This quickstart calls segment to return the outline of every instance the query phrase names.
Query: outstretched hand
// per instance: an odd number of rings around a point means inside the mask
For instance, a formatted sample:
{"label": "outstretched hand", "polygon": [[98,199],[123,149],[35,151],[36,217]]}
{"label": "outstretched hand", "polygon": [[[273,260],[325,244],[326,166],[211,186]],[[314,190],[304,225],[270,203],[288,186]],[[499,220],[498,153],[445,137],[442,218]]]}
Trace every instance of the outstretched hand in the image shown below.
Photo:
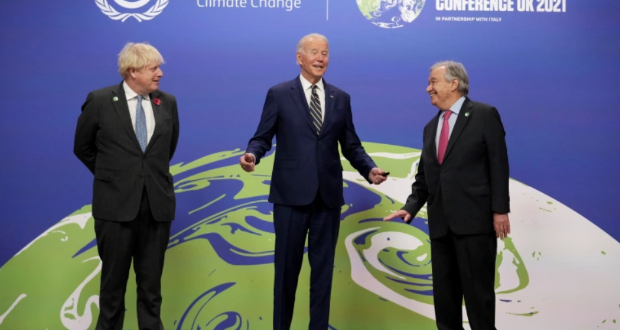
{"label": "outstretched hand", "polygon": [[395,212],[394,212],[388,216],[383,219],[383,221],[388,221],[393,219],[397,217],[404,219],[404,220],[406,223],[410,223],[412,219],[412,216],[407,211],[403,210],[399,210]]}

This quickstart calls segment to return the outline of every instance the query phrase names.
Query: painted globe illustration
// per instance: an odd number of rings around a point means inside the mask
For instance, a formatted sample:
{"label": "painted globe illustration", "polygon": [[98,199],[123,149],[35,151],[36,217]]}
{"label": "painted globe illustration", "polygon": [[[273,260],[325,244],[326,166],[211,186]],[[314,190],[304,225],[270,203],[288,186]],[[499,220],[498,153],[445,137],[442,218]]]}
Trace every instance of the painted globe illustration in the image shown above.
{"label": "painted globe illustration", "polygon": [[405,24],[413,22],[420,14],[425,4],[426,0],[357,0],[357,5],[364,16],[374,24],[383,28],[399,28],[404,26]]}
{"label": "painted globe illustration", "polygon": [[[243,329],[272,329],[274,230],[272,220],[272,206],[267,200],[276,145],[251,174],[237,166],[242,150],[221,151],[192,161],[171,166],[177,199],[177,218],[173,223],[162,282],[162,319],[165,329],[188,330]],[[342,211],[339,241],[336,252],[330,321],[330,329],[353,330],[426,329],[435,329],[430,247],[425,208],[409,225],[399,221],[383,222],[381,218],[402,207],[410,191],[420,155],[419,149],[367,142],[363,145],[378,165],[391,173],[389,179],[379,186],[369,185],[343,158],[345,202]],[[503,329],[613,329],[620,318],[620,288],[617,284],[617,275],[620,271],[620,244],[590,222],[562,204],[524,184],[510,180],[513,232],[510,238],[499,241],[496,267],[497,327]],[[79,330],[94,329],[98,312],[98,292],[101,264],[97,254],[90,205],[86,205],[54,224],[0,268],[0,330],[61,329]],[[306,259],[300,277],[292,329],[307,329],[309,304],[309,267]],[[131,273],[126,294],[125,330],[137,329],[135,277]],[[589,313],[569,313],[587,309]],[[465,318],[463,327],[470,329]]]}

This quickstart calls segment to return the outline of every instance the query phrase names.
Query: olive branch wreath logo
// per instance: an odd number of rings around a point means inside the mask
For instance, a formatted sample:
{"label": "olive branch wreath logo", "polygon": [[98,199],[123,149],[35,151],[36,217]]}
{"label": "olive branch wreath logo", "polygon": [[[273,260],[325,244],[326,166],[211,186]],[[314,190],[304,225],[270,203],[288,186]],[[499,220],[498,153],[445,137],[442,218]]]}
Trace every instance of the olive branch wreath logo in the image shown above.
{"label": "olive branch wreath logo", "polygon": [[133,17],[139,22],[150,20],[154,18],[162,12],[168,4],[169,0],[157,0],[156,4],[149,8],[146,12],[142,13],[123,13],[119,12],[111,6],[109,5],[107,0],[95,0],[96,4],[105,15],[114,20],[120,20],[123,22],[129,18]]}

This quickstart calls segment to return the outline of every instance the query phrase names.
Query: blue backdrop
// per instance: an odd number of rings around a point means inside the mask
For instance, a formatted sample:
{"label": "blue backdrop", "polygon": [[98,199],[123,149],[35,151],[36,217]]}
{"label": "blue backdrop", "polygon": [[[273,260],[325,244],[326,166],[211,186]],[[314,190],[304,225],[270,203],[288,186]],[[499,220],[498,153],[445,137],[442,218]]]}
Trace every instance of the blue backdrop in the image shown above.
{"label": "blue backdrop", "polygon": [[[148,41],[160,50],[166,61],[161,89],[177,96],[181,125],[179,147],[172,164],[185,162],[219,151],[245,147],[257,124],[268,87],[298,75],[294,54],[298,39],[309,32],[326,34],[330,42],[330,66],[324,79],[350,93],[358,135],[365,141],[421,148],[422,128],[436,112],[425,93],[428,67],[438,60],[453,59],[464,63],[471,78],[470,98],[497,106],[506,127],[512,178],[525,183],[570,207],[620,241],[620,226],[616,218],[620,210],[620,175],[618,168],[620,157],[620,95],[616,78],[620,76],[620,2],[613,0],[582,1],[566,0],[566,12],[517,12],[500,12],[478,11],[437,11],[437,1],[427,1],[417,19],[398,28],[381,28],[362,15],[356,0],[300,1],[299,8],[253,8],[248,1],[246,8],[204,8],[204,1],[173,0],[152,20],[139,22],[132,16],[123,22],[111,19],[92,1],[0,1],[0,56],[2,103],[0,134],[1,173],[0,266],[58,220],[91,201],[92,176],[72,154],[73,136],[81,105],[89,91],[120,82],[115,57],[127,41]],[[456,21],[447,17],[493,17],[488,21]],[[138,14],[146,9],[125,11]],[[118,10],[124,9],[109,1]]]}

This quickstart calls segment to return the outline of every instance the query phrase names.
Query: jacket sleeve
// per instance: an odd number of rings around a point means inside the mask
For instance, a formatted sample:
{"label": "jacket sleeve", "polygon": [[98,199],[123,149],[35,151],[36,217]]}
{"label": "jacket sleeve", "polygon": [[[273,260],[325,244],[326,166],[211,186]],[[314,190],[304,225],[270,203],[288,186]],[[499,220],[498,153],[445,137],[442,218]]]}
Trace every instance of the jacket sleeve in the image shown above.
{"label": "jacket sleeve", "polygon": [[96,142],[96,136],[98,128],[98,106],[97,106],[92,92],[88,94],[85,102],[82,106],[82,111],[78,119],[74,142],[74,153],[81,162],[94,174],[95,170],[97,153]]}
{"label": "jacket sleeve", "polygon": [[259,164],[260,160],[272,147],[272,140],[277,128],[278,118],[278,108],[273,89],[270,89],[267,94],[260,121],[257,129],[254,135],[249,142],[245,153],[252,153],[255,157],[255,164]]}
{"label": "jacket sleeve", "polygon": [[369,176],[370,172],[376,165],[370,156],[366,153],[356,132],[353,122],[349,95],[346,95],[347,99],[346,104],[346,111],[345,126],[339,138],[342,152],[344,156],[350,163],[360,174],[364,178],[370,183]]}
{"label": "jacket sleeve", "polygon": [[[415,176],[415,180],[412,184],[412,192],[408,197],[405,204],[401,209],[407,211],[411,215],[413,219],[419,211],[424,205],[427,201],[428,197],[428,188],[425,175],[424,164],[422,154],[419,159],[417,171]],[[424,136],[426,136],[426,127],[424,131]]]}
{"label": "jacket sleeve", "polygon": [[173,111],[172,115],[173,117],[172,138],[170,149],[170,154],[169,159],[171,160],[173,157],[177,147],[179,135],[179,128],[180,130],[179,121],[177,103],[176,98],[173,97]]}
{"label": "jacket sleeve", "polygon": [[505,141],[505,132],[498,110],[493,107],[487,117],[485,123],[484,133],[489,163],[491,185],[492,211],[495,213],[510,213],[509,182],[509,166],[506,142]]}

